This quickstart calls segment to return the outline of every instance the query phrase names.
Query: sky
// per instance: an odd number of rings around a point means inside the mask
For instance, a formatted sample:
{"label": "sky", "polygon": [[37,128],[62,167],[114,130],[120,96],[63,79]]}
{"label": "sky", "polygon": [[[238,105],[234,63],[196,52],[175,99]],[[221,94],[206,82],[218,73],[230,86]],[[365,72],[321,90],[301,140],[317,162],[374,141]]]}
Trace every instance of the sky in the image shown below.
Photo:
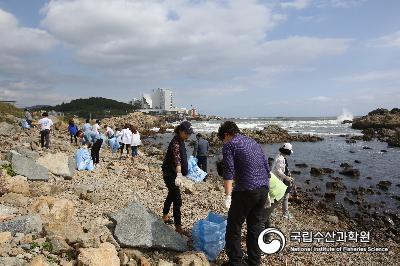
{"label": "sky", "polygon": [[345,110],[355,115],[363,115],[377,107],[392,108],[400,106],[400,0],[272,0],[268,1],[238,0],[46,0],[0,0],[0,100],[16,100],[19,107],[41,104],[57,104],[78,98],[105,97],[126,102],[156,88],[170,88],[173,92],[174,105],[180,107],[196,107],[200,113],[236,117],[287,116],[338,116]]}

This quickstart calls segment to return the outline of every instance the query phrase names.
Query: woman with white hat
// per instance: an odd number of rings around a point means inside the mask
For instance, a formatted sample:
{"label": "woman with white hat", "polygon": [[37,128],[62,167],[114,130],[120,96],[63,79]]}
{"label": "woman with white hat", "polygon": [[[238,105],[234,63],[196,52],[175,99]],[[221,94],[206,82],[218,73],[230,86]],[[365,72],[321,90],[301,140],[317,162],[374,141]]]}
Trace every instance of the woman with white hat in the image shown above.
{"label": "woman with white hat", "polygon": [[283,217],[289,219],[294,217],[289,213],[288,204],[289,195],[291,190],[293,186],[293,179],[288,168],[287,158],[293,153],[292,145],[289,143],[285,143],[279,150],[280,154],[276,156],[272,168],[271,172],[285,183],[288,187],[282,200]]}

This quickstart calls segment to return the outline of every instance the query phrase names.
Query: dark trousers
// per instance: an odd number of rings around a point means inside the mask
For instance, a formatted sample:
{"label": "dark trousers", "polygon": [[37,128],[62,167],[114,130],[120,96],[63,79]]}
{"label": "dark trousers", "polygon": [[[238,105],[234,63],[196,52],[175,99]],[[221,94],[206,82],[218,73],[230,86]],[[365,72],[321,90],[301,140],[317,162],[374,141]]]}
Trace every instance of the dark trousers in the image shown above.
{"label": "dark trousers", "polygon": [[138,146],[131,146],[132,157],[136,157],[138,154]]}
{"label": "dark trousers", "polygon": [[96,141],[93,145],[91,149],[91,155],[93,162],[93,163],[98,164],[99,162],[99,155],[100,149],[103,141],[104,140],[100,139]]}
{"label": "dark trousers", "polygon": [[121,156],[123,153],[124,147],[126,147],[127,154],[128,154],[129,156],[130,152],[129,150],[131,145],[129,144],[127,144],[121,143],[121,148],[120,146],[121,152]]}
{"label": "dark trousers", "polygon": [[164,176],[164,181],[168,189],[168,194],[166,199],[165,199],[163,211],[163,215],[167,215],[168,214],[170,210],[171,204],[173,204],[173,212],[174,222],[175,226],[180,226],[182,225],[181,218],[181,208],[182,202],[180,189],[179,187],[175,185],[175,178],[173,178],[169,176],[168,177]]}
{"label": "dark trousers", "polygon": [[75,134],[70,134],[70,139],[72,144],[73,142],[73,137],[75,140],[75,144],[77,144],[77,138],[76,134],[74,135]]}
{"label": "dark trousers", "polygon": [[40,137],[41,145],[42,149],[44,147],[49,148],[50,136],[50,130],[47,129],[45,130],[40,131]]}
{"label": "dark trousers", "polygon": [[258,238],[264,227],[264,208],[266,201],[268,191],[266,186],[265,186],[249,191],[232,192],[232,202],[228,214],[226,233],[225,239],[226,243],[225,249],[231,265],[242,265],[243,253],[241,247],[241,230],[245,219],[247,223],[247,231],[246,242],[248,257],[247,265],[260,265],[261,251],[258,246]]}
{"label": "dark trousers", "polygon": [[31,127],[32,125],[32,120],[27,120],[28,125]]}
{"label": "dark trousers", "polygon": [[202,169],[205,172],[207,173],[207,156],[198,156],[196,157],[198,161],[197,164],[201,170]]}

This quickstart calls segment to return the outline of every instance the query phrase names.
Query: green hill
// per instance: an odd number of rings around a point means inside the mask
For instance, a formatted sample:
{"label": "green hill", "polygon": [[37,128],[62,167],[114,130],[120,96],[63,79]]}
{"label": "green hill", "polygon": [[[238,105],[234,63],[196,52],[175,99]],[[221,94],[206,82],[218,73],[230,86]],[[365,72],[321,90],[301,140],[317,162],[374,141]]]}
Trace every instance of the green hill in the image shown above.
{"label": "green hill", "polygon": [[5,103],[0,103],[0,122],[7,121],[5,122],[10,122],[11,120],[10,116],[12,116],[20,118],[23,116],[23,112],[22,109],[20,109],[11,104]]}
{"label": "green hill", "polygon": [[80,117],[87,118],[90,116],[93,118],[102,118],[111,116],[122,115],[135,111],[132,105],[114,100],[100,97],[92,97],[87,99],[75,99],[68,103],[64,103],[49,108],[49,110],[54,110],[59,112],[63,112],[67,116],[72,115],[76,115]]}

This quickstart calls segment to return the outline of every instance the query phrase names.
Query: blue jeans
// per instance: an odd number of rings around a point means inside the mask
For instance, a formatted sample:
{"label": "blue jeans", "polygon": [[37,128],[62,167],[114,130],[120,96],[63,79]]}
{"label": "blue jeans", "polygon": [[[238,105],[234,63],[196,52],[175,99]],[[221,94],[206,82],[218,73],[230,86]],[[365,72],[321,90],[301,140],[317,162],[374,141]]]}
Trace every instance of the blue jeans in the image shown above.
{"label": "blue jeans", "polygon": [[131,146],[132,156],[132,157],[136,157],[138,154],[138,146]]}

